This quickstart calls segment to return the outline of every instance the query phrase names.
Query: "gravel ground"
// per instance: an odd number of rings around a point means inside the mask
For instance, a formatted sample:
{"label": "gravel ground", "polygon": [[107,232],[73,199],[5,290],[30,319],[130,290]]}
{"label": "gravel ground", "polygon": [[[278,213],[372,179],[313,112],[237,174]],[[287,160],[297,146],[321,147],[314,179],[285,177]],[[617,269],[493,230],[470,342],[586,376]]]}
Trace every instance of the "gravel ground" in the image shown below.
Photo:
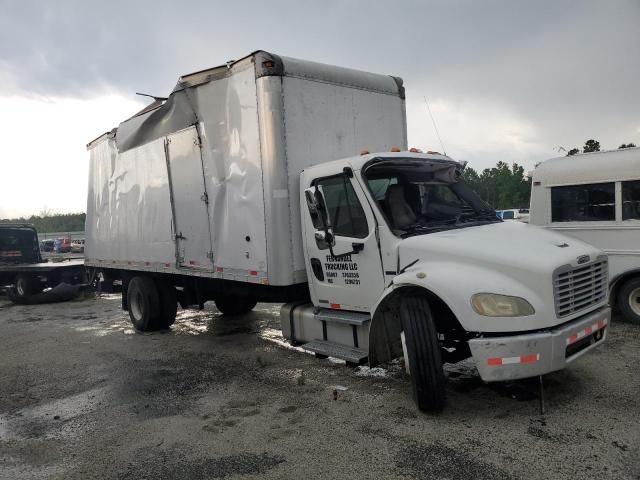
{"label": "gravel ground", "polygon": [[208,303],[204,312],[182,311],[170,333],[138,334],[132,331],[117,294],[54,305],[14,306],[0,298],[0,478],[120,479],[201,478],[286,478],[511,479],[640,478],[640,377],[637,370],[640,358],[640,327],[614,322],[606,343],[565,370],[545,377],[547,414],[540,415],[535,382],[485,386],[468,362],[448,369],[448,407],[438,416],[420,414],[412,403],[410,382],[396,363],[385,369],[350,368],[287,347],[279,333],[278,305],[260,304],[252,314],[225,319]]}

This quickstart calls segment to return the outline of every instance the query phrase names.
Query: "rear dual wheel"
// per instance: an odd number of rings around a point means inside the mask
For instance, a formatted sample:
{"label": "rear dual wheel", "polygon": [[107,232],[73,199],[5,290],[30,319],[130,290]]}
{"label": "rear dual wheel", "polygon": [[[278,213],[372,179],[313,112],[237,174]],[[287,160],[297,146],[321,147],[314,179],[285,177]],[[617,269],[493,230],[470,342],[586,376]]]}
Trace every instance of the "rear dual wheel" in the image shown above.
{"label": "rear dual wheel", "polygon": [[42,286],[36,277],[30,274],[25,273],[21,273],[16,276],[14,283],[14,288],[15,296],[20,299],[25,299],[32,295],[33,295],[42,291]]}
{"label": "rear dual wheel", "polygon": [[175,321],[177,310],[177,295],[175,287],[162,279],[155,279],[143,276],[137,276],[130,280],[127,290],[127,301],[130,318],[135,328],[140,331],[154,331],[169,328]]}

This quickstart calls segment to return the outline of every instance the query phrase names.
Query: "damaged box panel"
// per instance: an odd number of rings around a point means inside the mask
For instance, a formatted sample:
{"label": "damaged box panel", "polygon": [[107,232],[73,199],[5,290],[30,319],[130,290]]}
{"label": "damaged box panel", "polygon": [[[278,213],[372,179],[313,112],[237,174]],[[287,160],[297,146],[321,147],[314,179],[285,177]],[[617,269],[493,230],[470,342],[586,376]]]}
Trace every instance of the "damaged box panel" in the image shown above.
{"label": "damaged box panel", "polygon": [[306,167],[352,155],[365,148],[371,151],[389,151],[392,146],[406,148],[404,92],[401,79],[277,56],[260,51],[236,62],[181,77],[168,99],[160,99],[89,144],[90,170],[87,221],[86,265],[94,266],[171,272],[282,286],[306,282],[298,200],[300,172]]}

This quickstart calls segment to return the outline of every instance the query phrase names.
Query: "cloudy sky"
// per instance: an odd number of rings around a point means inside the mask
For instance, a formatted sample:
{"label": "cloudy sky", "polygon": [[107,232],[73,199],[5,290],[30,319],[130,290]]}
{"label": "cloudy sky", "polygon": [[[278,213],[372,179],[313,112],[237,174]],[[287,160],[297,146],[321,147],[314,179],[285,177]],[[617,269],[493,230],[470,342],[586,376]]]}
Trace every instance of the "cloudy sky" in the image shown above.
{"label": "cloudy sky", "polygon": [[482,170],[500,160],[524,164],[528,170],[537,162],[556,155],[559,146],[569,149],[595,137],[607,149],[629,142],[640,143],[640,0],[564,1],[560,0],[383,1],[205,1],[56,1],[0,0],[0,218],[48,211],[75,212],[85,210],[87,163],[86,143],[138,110],[146,101],[133,93],[146,92],[161,96],[169,93],[179,75],[213,66],[260,49],[284,55],[400,76],[406,81],[409,145],[441,150],[422,98],[427,96],[448,154]]}

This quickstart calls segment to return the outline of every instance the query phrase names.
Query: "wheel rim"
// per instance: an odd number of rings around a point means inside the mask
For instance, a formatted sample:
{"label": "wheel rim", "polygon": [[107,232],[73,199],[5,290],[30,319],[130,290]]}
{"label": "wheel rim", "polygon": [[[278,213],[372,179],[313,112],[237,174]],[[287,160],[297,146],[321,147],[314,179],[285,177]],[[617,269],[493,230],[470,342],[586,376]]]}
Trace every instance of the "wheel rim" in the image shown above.
{"label": "wheel rim", "polygon": [[143,308],[142,306],[143,300],[141,291],[136,291],[133,296],[132,301],[130,307],[134,318],[137,322],[142,319],[142,312]]}
{"label": "wheel rim", "polygon": [[25,289],[24,280],[21,278],[19,278],[16,283],[16,288],[17,292],[20,296],[24,296],[25,294]]}
{"label": "wheel rim", "polygon": [[635,315],[640,316],[640,286],[630,292],[628,299],[629,306]]}

